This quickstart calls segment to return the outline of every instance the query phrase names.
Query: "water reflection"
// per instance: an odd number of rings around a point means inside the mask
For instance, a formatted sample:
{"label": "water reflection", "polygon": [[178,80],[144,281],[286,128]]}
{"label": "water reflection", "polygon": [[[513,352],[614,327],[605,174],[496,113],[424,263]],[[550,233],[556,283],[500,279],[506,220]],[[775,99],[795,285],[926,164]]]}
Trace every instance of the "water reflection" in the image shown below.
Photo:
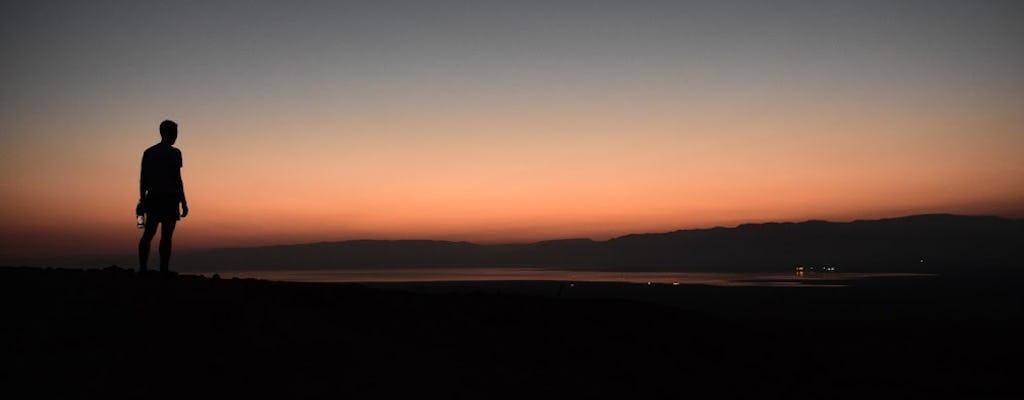
{"label": "water reflection", "polygon": [[787,272],[769,273],[662,272],[634,272],[580,271],[534,268],[443,268],[439,269],[382,269],[326,270],[261,271],[221,273],[226,277],[250,278],[302,282],[337,282],[360,283],[403,282],[460,282],[483,281],[547,281],[570,282],[609,282],[678,285],[747,286],[765,286],[780,287],[790,286],[813,287],[833,286],[840,287],[849,285],[847,281],[871,277],[924,276],[928,274],[894,273],[863,273],[837,272],[824,275]]}

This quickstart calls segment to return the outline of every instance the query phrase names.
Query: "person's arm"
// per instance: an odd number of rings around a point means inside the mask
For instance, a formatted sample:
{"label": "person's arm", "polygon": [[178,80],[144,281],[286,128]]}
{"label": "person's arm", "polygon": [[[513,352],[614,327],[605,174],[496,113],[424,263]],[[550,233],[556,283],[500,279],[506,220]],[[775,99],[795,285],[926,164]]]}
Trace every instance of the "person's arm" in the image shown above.
{"label": "person's arm", "polygon": [[183,183],[180,176],[180,171],[179,169],[178,178],[178,190],[180,195],[180,199],[182,211],[181,217],[185,217],[188,215],[189,211],[188,205],[183,187]]}
{"label": "person's arm", "polygon": [[181,175],[181,169],[182,165],[180,153],[179,151],[179,159],[177,172],[176,176],[177,180],[178,192],[179,193],[182,211],[181,216],[183,218],[187,216],[189,212],[188,204],[183,186],[183,181]]}
{"label": "person's arm", "polygon": [[139,189],[140,197],[139,202],[141,203],[144,199],[146,194],[146,190],[148,186],[147,177],[147,162],[146,157],[144,152],[141,164],[140,173]]}

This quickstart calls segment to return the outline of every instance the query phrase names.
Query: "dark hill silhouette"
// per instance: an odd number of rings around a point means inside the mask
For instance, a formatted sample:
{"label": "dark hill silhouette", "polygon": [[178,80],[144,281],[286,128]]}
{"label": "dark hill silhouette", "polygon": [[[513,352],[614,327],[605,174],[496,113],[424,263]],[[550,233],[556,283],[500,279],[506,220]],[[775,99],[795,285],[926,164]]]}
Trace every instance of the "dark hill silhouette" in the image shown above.
{"label": "dark hill silhouette", "polygon": [[[466,242],[426,240],[361,240],[240,248],[226,248],[186,252],[175,255],[175,270],[186,272],[218,272],[254,270],[305,269],[433,268],[486,267],[535,267],[569,269],[639,271],[766,272],[790,271],[797,266],[836,266],[842,271],[869,272],[971,272],[1016,268],[1024,256],[1024,221],[991,216],[967,216],[944,214],[928,214],[886,219],[839,222],[817,221],[745,224],[729,228],[689,229],[663,233],[631,234],[604,241],[585,239],[551,240],[531,243],[483,245]],[[45,259],[3,259],[0,264],[61,267],[101,267],[113,264],[134,265],[134,255],[57,257]]]}
{"label": "dark hill silhouette", "polygon": [[799,266],[833,266],[861,271],[934,271],[962,267],[966,268],[1001,267],[1016,265],[1021,253],[1017,244],[1024,242],[1024,221],[990,217],[978,217],[935,214],[876,220],[861,220],[847,223],[821,222],[744,224],[734,228],[718,228],[699,230],[683,230],[663,234],[631,235],[609,240],[611,265],[620,267],[631,261],[652,269],[667,270],[694,267],[701,269],[745,271],[784,270]]}
{"label": "dark hill silhouette", "polygon": [[207,250],[181,255],[178,262],[185,270],[212,271],[270,269],[412,268],[459,267],[534,267],[647,271],[733,271],[742,272],[787,271],[797,266],[835,266],[847,271],[873,271],[928,272],[1006,268],[1018,265],[1022,255],[1019,244],[1024,242],[1024,221],[988,216],[963,216],[944,214],[933,214],[874,220],[861,220],[843,223],[822,221],[783,223],[743,224],[733,228],[695,229],[653,234],[633,234],[602,241],[583,239],[555,240],[524,244],[485,245],[462,242],[415,240],[359,240],[292,245]]}

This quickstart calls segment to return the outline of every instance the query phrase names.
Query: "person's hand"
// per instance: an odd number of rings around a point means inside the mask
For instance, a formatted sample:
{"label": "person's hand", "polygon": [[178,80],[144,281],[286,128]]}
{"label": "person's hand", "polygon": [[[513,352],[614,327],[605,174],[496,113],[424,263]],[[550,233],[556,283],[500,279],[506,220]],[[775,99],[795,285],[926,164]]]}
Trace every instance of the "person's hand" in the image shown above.
{"label": "person's hand", "polygon": [[182,203],[182,209],[181,218],[185,218],[188,214],[189,213],[189,209],[187,203]]}

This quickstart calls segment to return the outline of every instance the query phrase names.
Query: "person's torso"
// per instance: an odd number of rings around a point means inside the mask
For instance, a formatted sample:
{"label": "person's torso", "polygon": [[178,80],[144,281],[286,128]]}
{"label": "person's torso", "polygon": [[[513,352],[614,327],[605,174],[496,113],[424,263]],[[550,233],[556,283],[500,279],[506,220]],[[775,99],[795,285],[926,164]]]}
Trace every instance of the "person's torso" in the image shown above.
{"label": "person's torso", "polygon": [[170,145],[161,143],[150,147],[145,151],[143,156],[142,171],[143,179],[146,184],[146,190],[152,192],[177,193],[180,188],[180,182],[181,154],[179,150]]}

